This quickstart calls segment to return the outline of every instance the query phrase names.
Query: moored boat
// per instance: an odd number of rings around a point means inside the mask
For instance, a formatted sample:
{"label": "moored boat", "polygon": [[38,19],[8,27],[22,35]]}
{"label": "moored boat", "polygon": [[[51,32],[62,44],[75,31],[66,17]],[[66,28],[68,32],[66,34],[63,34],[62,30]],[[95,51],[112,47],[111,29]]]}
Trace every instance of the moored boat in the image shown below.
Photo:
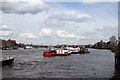
{"label": "moored boat", "polygon": [[89,49],[85,49],[85,53],[90,53]]}
{"label": "moored boat", "polygon": [[80,52],[80,48],[78,47],[65,47],[72,52],[70,53],[73,54],[79,54]]}
{"label": "moored boat", "polygon": [[89,53],[89,50],[85,48],[81,48],[80,53],[81,54]]}
{"label": "moored boat", "polygon": [[34,47],[30,46],[25,46],[24,49],[32,49]]}
{"label": "moored boat", "polygon": [[14,61],[14,57],[4,57],[6,58],[1,58],[0,60],[0,64],[3,66],[12,65]]}

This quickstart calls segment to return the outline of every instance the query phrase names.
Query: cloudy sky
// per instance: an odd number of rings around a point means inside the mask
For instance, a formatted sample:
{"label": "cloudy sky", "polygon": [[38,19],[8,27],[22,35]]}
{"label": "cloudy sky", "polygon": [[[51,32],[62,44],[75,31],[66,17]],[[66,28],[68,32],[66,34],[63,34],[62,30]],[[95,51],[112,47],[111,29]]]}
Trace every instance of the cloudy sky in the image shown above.
{"label": "cloudy sky", "polygon": [[72,2],[62,2],[58,1],[58,2],[53,1],[49,2],[46,0],[43,1],[39,0],[34,0],[34,2],[30,0],[4,0],[4,1],[0,3],[0,16],[2,19],[2,21],[0,21],[0,37],[3,39],[14,39],[19,43],[23,43],[42,44],[53,44],[51,45],[60,44],[65,44],[63,43],[72,44],[92,44],[96,42],[101,40],[108,41],[111,36],[113,35],[118,36],[118,4],[117,2],[113,2],[110,0],[111,2],[107,2],[109,0],[106,0],[106,2],[100,2],[99,0],[90,0],[93,2],[86,2],[89,0],[83,0],[79,2],[76,0],[76,2],[70,1]]}

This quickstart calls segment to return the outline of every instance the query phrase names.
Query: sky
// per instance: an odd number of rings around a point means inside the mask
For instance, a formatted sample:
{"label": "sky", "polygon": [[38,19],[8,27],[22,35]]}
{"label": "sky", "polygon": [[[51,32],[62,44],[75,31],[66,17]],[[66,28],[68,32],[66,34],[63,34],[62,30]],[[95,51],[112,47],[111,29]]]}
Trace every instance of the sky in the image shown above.
{"label": "sky", "polygon": [[114,35],[114,36],[118,37],[118,2],[113,2],[110,0],[111,2],[108,2],[108,0],[105,0],[105,2],[100,2],[100,0],[90,0],[93,2],[88,2],[88,0],[77,1],[66,2],[60,1],[56,2],[53,0],[50,3],[46,0],[33,0],[35,1],[27,0],[5,0],[1,2],[0,3],[0,18],[3,18],[0,22],[0,38],[5,39],[14,39],[18,42],[16,43],[37,44],[48,44],[52,45],[61,44],[93,44],[101,40],[106,41],[108,41],[110,37]]}

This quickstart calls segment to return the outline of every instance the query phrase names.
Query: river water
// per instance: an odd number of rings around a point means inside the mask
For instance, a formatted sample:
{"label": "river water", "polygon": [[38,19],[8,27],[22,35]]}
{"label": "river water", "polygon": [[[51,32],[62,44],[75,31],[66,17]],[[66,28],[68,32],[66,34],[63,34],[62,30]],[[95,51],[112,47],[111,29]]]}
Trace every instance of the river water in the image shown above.
{"label": "river water", "polygon": [[16,50],[6,50],[2,51],[2,56],[11,56],[15,57],[14,63],[12,66],[8,66],[2,67],[2,77],[5,78],[110,78],[113,76],[114,72],[114,54],[109,50],[104,50],[90,49],[90,53],[86,54],[71,54],[70,56],[58,57],[43,57],[42,54],[42,52],[45,50],[40,48],[41,49],[34,49]]}

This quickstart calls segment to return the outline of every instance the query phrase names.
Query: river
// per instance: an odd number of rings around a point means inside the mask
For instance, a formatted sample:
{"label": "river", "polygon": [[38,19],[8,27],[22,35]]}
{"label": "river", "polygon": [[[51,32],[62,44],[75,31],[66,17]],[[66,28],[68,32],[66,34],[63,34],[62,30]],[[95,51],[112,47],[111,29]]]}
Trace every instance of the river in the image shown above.
{"label": "river", "polygon": [[114,55],[110,50],[106,50],[90,49],[90,53],[86,54],[71,54],[70,56],[58,57],[44,57],[42,56],[42,52],[45,50],[41,48],[39,49],[34,49],[16,50],[6,50],[2,51],[2,56],[11,56],[15,57],[14,63],[12,66],[8,66],[2,67],[2,77],[5,78],[110,78],[113,76],[114,72]]}

